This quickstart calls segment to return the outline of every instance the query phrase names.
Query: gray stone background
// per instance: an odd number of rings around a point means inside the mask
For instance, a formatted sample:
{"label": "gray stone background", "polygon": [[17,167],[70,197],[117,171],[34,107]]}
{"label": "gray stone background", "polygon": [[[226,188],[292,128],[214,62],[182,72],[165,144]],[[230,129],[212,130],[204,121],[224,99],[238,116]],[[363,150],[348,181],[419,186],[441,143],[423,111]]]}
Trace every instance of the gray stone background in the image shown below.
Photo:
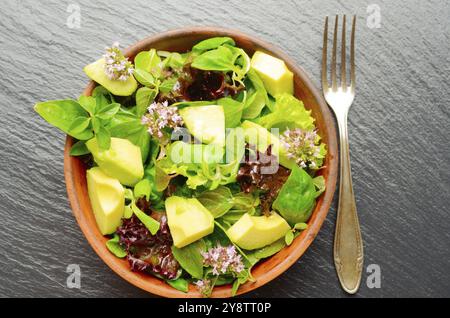
{"label": "gray stone background", "polygon": [[[358,13],[357,50],[357,96],[350,114],[349,125],[355,189],[365,247],[365,268],[372,263],[381,267],[381,289],[369,289],[366,284],[368,274],[364,272],[359,297],[450,296],[450,222],[449,71],[449,1],[439,1],[355,1],[183,1],[179,0],[141,1],[31,1],[2,0],[0,4],[0,97],[0,151],[1,157],[0,182],[0,296],[53,297],[107,297],[150,296],[117,277],[97,256],[85,240],[71,213],[66,194],[63,172],[63,153],[64,135],[41,120],[32,110],[34,102],[62,98],[77,98],[87,82],[81,68],[102,54],[104,46],[117,40],[125,46],[154,33],[189,25],[214,25],[236,28],[269,41],[282,48],[307,70],[315,83],[319,86],[321,46],[324,15]],[[344,297],[333,268],[332,249],[336,207],[336,199],[322,230],[306,254],[289,270],[273,282],[247,295],[251,297]],[[81,289],[70,289],[66,287],[67,264],[79,264],[81,268]],[[77,3],[81,10],[81,28],[69,28],[67,7]],[[380,7],[380,28],[374,28],[373,11],[367,9],[370,3]]]}

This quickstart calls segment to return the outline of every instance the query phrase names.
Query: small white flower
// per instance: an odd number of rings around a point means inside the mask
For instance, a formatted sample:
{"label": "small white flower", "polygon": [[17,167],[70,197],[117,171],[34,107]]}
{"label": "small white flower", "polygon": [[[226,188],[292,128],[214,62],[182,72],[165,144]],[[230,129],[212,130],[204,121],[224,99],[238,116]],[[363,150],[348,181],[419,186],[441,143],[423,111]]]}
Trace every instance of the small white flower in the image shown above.
{"label": "small white flower", "polygon": [[169,141],[164,139],[165,135],[164,130],[167,128],[175,129],[179,129],[183,124],[182,118],[178,113],[178,109],[172,106],[168,106],[168,102],[166,101],[162,103],[153,102],[147,109],[148,113],[143,116],[141,120],[143,124],[148,126],[148,132],[153,136],[162,140],[159,142],[165,143]]}
{"label": "small white flower", "polygon": [[235,248],[235,246],[231,245],[227,247],[223,247],[219,245],[218,246],[210,249],[206,252],[202,253],[204,265],[208,267],[212,267],[212,274],[217,275],[224,274],[228,272],[237,273],[241,272],[245,268],[243,264],[241,255],[238,254]]}
{"label": "small white flower", "polygon": [[105,73],[109,79],[114,80],[125,81],[132,75],[133,71],[133,65],[123,54],[120,50],[118,42],[115,42],[110,48],[106,48],[106,52],[103,56],[105,63],[105,68],[104,66]]}
{"label": "small white flower", "polygon": [[312,169],[317,169],[322,163],[320,156],[321,149],[319,143],[320,139],[315,130],[303,130],[299,128],[294,129],[287,129],[280,137],[282,144],[285,148],[287,157],[295,160],[300,167],[304,168],[308,167]]}
{"label": "small white flower", "polygon": [[202,295],[207,297],[211,294],[212,288],[212,281],[208,279],[205,279],[194,282],[194,284]]}

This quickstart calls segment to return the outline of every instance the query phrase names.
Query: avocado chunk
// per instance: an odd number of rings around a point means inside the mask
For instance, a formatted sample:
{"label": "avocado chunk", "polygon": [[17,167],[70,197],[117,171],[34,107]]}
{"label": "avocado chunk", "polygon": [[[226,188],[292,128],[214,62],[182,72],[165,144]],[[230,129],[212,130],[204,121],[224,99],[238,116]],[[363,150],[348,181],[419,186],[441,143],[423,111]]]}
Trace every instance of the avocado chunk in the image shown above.
{"label": "avocado chunk", "polygon": [[172,196],[166,199],[165,204],[168,223],[175,247],[181,248],[213,232],[214,226],[214,219],[212,214],[195,198],[187,198],[175,196]]}
{"label": "avocado chunk", "polygon": [[296,166],[296,161],[287,157],[286,150],[280,143],[279,138],[270,132],[265,128],[253,122],[246,120],[240,125],[244,130],[245,141],[250,144],[256,146],[257,150],[262,153],[266,152],[269,145],[272,145],[271,153],[278,157],[279,163],[283,166],[290,169],[294,166]]}
{"label": "avocado chunk", "polygon": [[83,69],[87,76],[91,79],[104,87],[113,94],[119,96],[129,96],[134,93],[137,88],[137,82],[133,76],[129,76],[127,80],[123,81],[117,80],[113,80],[109,79],[104,70],[105,66],[105,62],[104,57],[84,67]]}
{"label": "avocado chunk", "polygon": [[225,116],[223,107],[218,105],[209,105],[205,106],[198,106],[186,107],[180,110],[179,112],[189,132],[203,143],[208,144],[215,144],[221,146],[225,146]]}
{"label": "avocado chunk", "polygon": [[101,150],[98,146],[96,139],[95,137],[86,142],[87,149],[92,153],[94,160],[103,171],[111,177],[118,179],[122,185],[133,186],[142,179],[144,172],[140,148],[126,139],[116,138],[111,138],[111,147],[107,150]]}
{"label": "avocado chunk", "polygon": [[120,225],[124,211],[124,189],[118,180],[107,175],[98,167],[95,167],[88,170],[86,174],[88,191],[91,204],[98,228],[103,235],[113,234]]}
{"label": "avocado chunk", "polygon": [[234,224],[227,230],[227,234],[231,241],[243,249],[250,250],[261,248],[274,242],[285,236],[285,235],[290,229],[289,224],[281,216],[276,213],[273,213],[269,216],[250,216],[247,212]]}
{"label": "avocado chunk", "polygon": [[267,91],[273,96],[280,94],[285,93],[293,94],[294,90],[293,79],[293,74],[287,67],[284,61],[267,54],[260,51],[256,51],[253,56],[251,60],[251,68],[256,71],[262,80]]}

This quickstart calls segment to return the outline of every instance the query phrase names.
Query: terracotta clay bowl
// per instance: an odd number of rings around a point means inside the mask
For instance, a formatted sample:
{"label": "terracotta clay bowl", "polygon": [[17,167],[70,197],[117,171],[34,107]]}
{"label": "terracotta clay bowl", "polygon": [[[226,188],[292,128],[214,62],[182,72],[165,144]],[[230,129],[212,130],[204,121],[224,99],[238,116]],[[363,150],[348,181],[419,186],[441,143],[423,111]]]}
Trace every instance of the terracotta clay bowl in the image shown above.
{"label": "terracotta clay bowl", "polygon": [[[191,49],[194,44],[201,40],[216,36],[231,36],[236,42],[237,46],[241,47],[251,56],[255,50],[261,50],[283,59],[294,73],[295,95],[303,101],[307,109],[312,110],[318,130],[328,148],[328,154],[324,164],[324,168],[320,170],[326,181],[326,190],[319,198],[313,213],[308,223],[309,227],[298,236],[292,244],[273,256],[257,264],[252,273],[257,282],[245,284],[239,288],[238,294],[243,294],[262,286],[280,275],[299,259],[315,238],[326,217],[332,201],[336,183],[338,158],[336,131],[333,118],[320,92],[313,84],[303,69],[295,64],[293,60],[276,47],[256,38],[234,30],[212,27],[186,27],[151,36],[131,46],[124,51],[132,60],[138,52],[152,48],[163,50],[183,52]],[[91,208],[86,185],[86,168],[81,160],[76,157],[70,157],[69,152],[74,140],[68,136],[66,140],[64,158],[64,170],[68,196],[76,219],[87,240],[98,255],[113,271],[132,284],[153,294],[168,297],[201,297],[195,287],[191,285],[188,293],[177,291],[158,278],[140,273],[132,272],[126,260],[117,258],[108,251],[105,245],[107,239],[98,230]],[[214,289],[212,297],[231,297],[231,285],[224,285]],[[84,91],[84,95],[90,95],[95,86],[95,82],[90,82]]]}

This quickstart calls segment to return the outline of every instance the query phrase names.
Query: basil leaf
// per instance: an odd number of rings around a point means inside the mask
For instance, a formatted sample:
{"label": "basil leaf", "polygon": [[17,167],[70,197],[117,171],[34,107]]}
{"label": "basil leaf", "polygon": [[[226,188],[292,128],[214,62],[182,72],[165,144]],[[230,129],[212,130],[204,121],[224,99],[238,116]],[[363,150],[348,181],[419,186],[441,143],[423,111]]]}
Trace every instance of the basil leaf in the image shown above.
{"label": "basil leaf", "polygon": [[234,296],[236,295],[239,288],[241,284],[240,285],[239,279],[235,279],[233,283],[231,291],[231,295]]}
{"label": "basil leaf", "polygon": [[286,245],[291,245],[294,239],[294,233],[292,231],[288,231],[285,235],[285,237],[284,237]]}
{"label": "basil leaf", "polygon": [[101,123],[99,119],[96,117],[92,117],[91,120],[93,129],[95,133],[98,133],[101,127]]}
{"label": "basil leaf", "polygon": [[243,49],[226,45],[233,53],[234,55],[235,64],[239,65],[240,67],[235,70],[232,77],[233,80],[240,82],[243,84],[242,80],[247,73],[249,72],[250,68],[251,61],[249,56],[247,54]]}
{"label": "basil leaf", "polygon": [[106,96],[102,94],[97,94],[95,98],[96,104],[95,110],[96,110],[95,114],[99,113],[99,110],[110,103],[106,97]]}
{"label": "basil leaf", "polygon": [[102,126],[101,125],[98,131],[95,135],[96,139],[100,149],[104,150],[108,150],[110,147],[111,141],[111,137],[109,131],[107,130]]}
{"label": "basil leaf", "polygon": [[251,274],[251,267],[249,268],[247,270],[247,268],[239,273],[237,279],[233,282],[232,289],[232,296],[235,296],[240,286],[250,280],[254,280]]}
{"label": "basil leaf", "polygon": [[201,239],[182,248],[178,248],[172,245],[172,251],[173,255],[183,269],[187,272],[194,278],[199,279],[203,279],[203,257],[200,252],[206,251],[206,245],[203,239]]}
{"label": "basil leaf", "polygon": [[307,229],[308,225],[308,224],[300,222],[301,223],[297,223],[294,225],[294,229],[302,231],[303,230]]}
{"label": "basil leaf", "polygon": [[202,192],[197,198],[204,207],[208,209],[215,218],[221,217],[231,209],[234,205],[232,193],[231,193],[230,189],[224,186],[220,186],[214,190]]}
{"label": "basil leaf", "polygon": [[92,132],[88,131],[85,131],[79,134],[70,134],[69,129],[75,120],[80,117],[88,117],[87,113],[80,104],[73,100],[55,100],[51,101],[37,103],[34,107],[35,111],[45,120],[50,124],[60,129],[64,132],[79,140],[86,140],[92,138]]}
{"label": "basil leaf", "polygon": [[147,130],[146,126],[142,125],[140,119],[133,119],[108,127],[112,137],[123,138],[127,139],[141,149],[141,153],[143,162],[146,162],[150,151],[150,144],[151,138]]}
{"label": "basil leaf", "polygon": [[162,65],[164,67],[168,67],[174,70],[182,71],[181,70],[181,69],[184,65],[186,61],[186,56],[184,56],[177,52],[169,52],[159,51],[158,53],[162,56],[163,56],[167,57],[163,60]]}
{"label": "basil leaf", "polygon": [[186,279],[182,278],[178,278],[174,280],[166,280],[166,283],[170,285],[172,287],[176,289],[185,293],[187,293],[189,288],[189,283]]}
{"label": "basil leaf", "polygon": [[106,128],[111,131],[112,127],[114,127],[123,123],[137,120],[137,117],[135,113],[136,109],[136,106],[129,108],[125,108],[121,107],[114,117],[107,121],[106,120],[105,127]]}
{"label": "basil leaf", "polygon": [[90,153],[85,144],[85,141],[81,141],[81,140],[72,145],[70,152],[70,155],[73,156],[80,156],[85,155]]}
{"label": "basil leaf", "polygon": [[154,219],[150,216],[143,212],[136,206],[135,202],[132,202],[131,207],[133,212],[144,225],[150,232],[154,236],[158,231],[160,227],[160,223]]}
{"label": "basil leaf", "polygon": [[178,80],[176,79],[168,79],[164,81],[163,81],[159,87],[160,91],[163,93],[168,93],[172,91],[174,86]]}
{"label": "basil leaf", "polygon": [[209,50],[215,49],[222,45],[227,44],[234,46],[235,42],[232,38],[228,37],[213,37],[215,38],[210,38],[202,41],[198,43],[194,46],[192,47],[192,51],[196,53],[200,53]]}
{"label": "basil leaf", "polygon": [[100,85],[97,85],[92,92],[91,96],[95,98],[100,95],[104,95],[108,100],[109,103],[114,103],[115,101],[114,96],[104,87]]}
{"label": "basil leaf", "polygon": [[235,100],[230,97],[226,97],[218,100],[217,103],[218,105],[222,105],[224,110],[225,120],[225,124],[226,128],[232,128],[236,127],[240,124],[242,116],[244,105],[243,103]]}
{"label": "basil leaf", "polygon": [[137,108],[136,112],[138,117],[140,117],[144,115],[147,111],[148,106],[153,102],[155,98],[158,93],[157,89],[145,87],[142,87],[137,90],[136,95],[136,102]]}
{"label": "basil leaf", "polygon": [[194,69],[195,68],[203,70],[218,71],[228,72],[226,71],[235,71],[236,69],[235,65],[234,65],[236,57],[230,49],[226,47],[221,46],[214,50],[207,51],[196,57],[194,59],[191,65]]}
{"label": "basil leaf", "polygon": [[97,117],[104,120],[108,120],[112,118],[119,110],[121,106],[119,103],[113,103],[102,106],[98,111],[97,110],[96,117]]}
{"label": "basil leaf", "polygon": [[258,195],[255,195],[251,193],[240,192],[240,193],[235,194],[233,200],[233,209],[236,210],[242,210],[247,212],[259,205],[259,199]]}
{"label": "basil leaf", "polygon": [[286,246],[286,243],[284,237],[273,243],[262,248],[256,250],[249,254],[249,256],[251,256],[259,260],[260,259],[267,258],[277,253],[281,250]]}
{"label": "basil leaf", "polygon": [[135,69],[133,73],[134,76],[137,81],[143,85],[146,86],[154,87],[156,84],[155,78],[148,72],[141,69]]}
{"label": "basil leaf", "polygon": [[[217,276],[217,279],[214,286],[222,286],[224,285],[233,283],[234,279],[233,275],[227,274],[219,274],[221,275]],[[206,270],[209,271],[209,269]]]}
{"label": "basil leaf", "polygon": [[325,180],[323,176],[318,176],[314,178],[313,179],[313,183],[317,190],[315,196],[316,198],[325,191]]}
{"label": "basil leaf", "polygon": [[147,179],[143,179],[137,183],[134,188],[134,196],[137,200],[138,199],[145,196],[146,200],[150,200],[151,190],[152,192],[152,186],[149,180]]}
{"label": "basil leaf", "polygon": [[251,69],[247,72],[247,76],[253,87],[258,93],[264,97],[264,101],[266,105],[270,105],[269,96],[262,80],[256,72],[255,70]]}
{"label": "basil leaf", "polygon": [[81,95],[78,99],[79,104],[83,107],[83,109],[87,111],[90,115],[93,115],[95,112],[96,105],[96,101],[94,97],[90,96]]}
{"label": "basil leaf", "polygon": [[124,248],[120,245],[119,240],[119,236],[116,234],[114,234],[114,237],[106,242],[106,246],[110,252],[119,258],[123,258],[127,256],[127,253]]}
{"label": "basil leaf", "polygon": [[262,110],[265,106],[264,97],[258,92],[254,91],[252,92],[251,92],[247,101],[244,107],[242,115],[242,118],[247,119],[253,119],[259,116]]}
{"label": "basil leaf", "polygon": [[89,127],[90,122],[90,118],[86,117],[77,117],[72,123],[69,129],[69,131],[70,135],[74,135],[81,134]]}
{"label": "basil leaf", "polygon": [[295,165],[292,169],[289,177],[280,190],[276,199],[273,203],[272,207],[281,214],[281,216],[287,220],[291,225],[302,222],[306,222],[309,218],[315,205],[315,197],[316,191],[311,176],[301,168]]}
{"label": "basil leaf", "polygon": [[152,49],[148,51],[143,51],[137,54],[134,60],[135,69],[141,69],[147,72],[152,73],[157,73],[157,70],[161,61],[161,60],[157,53],[155,49]]}

